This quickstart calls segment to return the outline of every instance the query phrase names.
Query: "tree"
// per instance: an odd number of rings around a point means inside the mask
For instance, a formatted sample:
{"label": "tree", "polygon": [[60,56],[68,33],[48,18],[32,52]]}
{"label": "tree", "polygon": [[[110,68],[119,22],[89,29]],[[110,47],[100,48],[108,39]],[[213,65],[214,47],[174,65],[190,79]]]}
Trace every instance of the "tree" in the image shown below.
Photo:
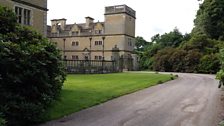
{"label": "tree", "polygon": [[150,44],[152,43],[150,43],[143,39],[145,38],[138,36],[135,38],[135,45],[136,51],[142,51]]}
{"label": "tree", "polygon": [[[195,27],[190,34],[181,35],[183,34],[176,28],[172,31],[161,35],[159,34],[154,35],[151,39],[152,43],[154,43],[149,46],[147,46],[142,54],[142,63],[145,68],[153,68],[154,70],[163,71],[191,72],[214,73],[220,68],[220,64],[218,61],[218,54],[219,50],[224,48],[224,0],[205,0],[201,2],[200,7],[197,13],[196,18],[194,22]],[[222,67],[222,68],[224,72],[224,67]],[[171,47],[172,49],[168,48]]]}
{"label": "tree", "polygon": [[152,69],[152,67],[154,60],[153,56],[157,53],[157,51],[161,49],[161,45],[156,43],[152,43],[152,44],[147,45],[142,53],[141,52],[140,59],[140,69]]}
{"label": "tree", "polygon": [[176,28],[174,30],[168,33],[166,33],[164,34],[159,37],[158,37],[155,36],[153,39],[155,39],[155,37],[156,37],[156,40],[157,43],[161,44],[162,47],[178,47],[181,43],[182,42],[184,37],[180,31]]}
{"label": "tree", "polygon": [[196,49],[200,51],[201,53],[206,54],[216,53],[218,52],[218,48],[216,48],[216,45],[220,43],[219,42],[211,39],[204,35],[196,35],[198,36],[194,36],[186,43],[184,44],[186,45],[182,45],[182,49],[188,50],[187,51]]}
{"label": "tree", "polygon": [[153,42],[157,43],[161,38],[160,39],[160,34],[157,34],[152,37],[151,38],[151,42],[152,42],[155,43]]}
{"label": "tree", "polygon": [[[64,69],[61,58],[60,52],[53,44],[36,32],[30,30],[29,28],[21,26],[16,23],[16,18],[14,14],[9,9],[0,7],[0,22],[6,26],[0,28],[0,84],[0,97],[1,101],[0,108],[0,119],[3,123],[7,120],[7,125],[12,126],[27,126],[37,121],[39,121],[41,112],[42,114],[51,102],[58,97],[65,77]],[[4,117],[3,121],[2,121],[1,117]]]}
{"label": "tree", "polygon": [[[148,68],[152,69],[153,68],[157,70],[158,70],[162,67],[159,67],[159,65],[156,65],[158,60],[161,61],[161,62],[158,62],[162,64],[162,60],[163,62],[166,58],[165,57],[167,56],[163,55],[163,61],[161,58],[157,57],[156,56],[156,55],[159,50],[163,50],[162,52],[164,52],[164,50],[162,49],[168,49],[169,47],[174,48],[178,47],[183,41],[186,41],[190,39],[192,37],[188,34],[182,35],[176,27],[174,30],[168,33],[166,33],[162,35],[157,34],[152,37],[151,40],[153,42],[151,42],[145,46],[144,45],[144,50],[139,53],[138,53],[140,57],[140,68],[144,69],[148,69]],[[169,71],[171,71],[171,69],[168,70],[168,68],[164,66],[164,69],[162,69],[163,71],[166,69]],[[142,40],[144,39],[140,39],[138,40]],[[160,55],[159,53],[158,55]]]}
{"label": "tree", "polygon": [[147,59],[144,52],[144,51],[147,47],[151,45],[151,43],[150,43],[143,39],[145,38],[141,37],[139,37],[139,36],[135,38],[135,52],[140,58],[140,62],[139,63],[140,69],[147,69],[147,65],[144,65],[147,63],[145,62]]}
{"label": "tree", "polygon": [[222,0],[204,0],[202,4],[201,4],[196,16],[196,18],[194,21],[195,27],[192,32],[194,36],[195,35],[205,35],[212,39],[216,39],[217,40],[219,39],[224,40],[224,21],[223,23],[224,17],[224,1]]}

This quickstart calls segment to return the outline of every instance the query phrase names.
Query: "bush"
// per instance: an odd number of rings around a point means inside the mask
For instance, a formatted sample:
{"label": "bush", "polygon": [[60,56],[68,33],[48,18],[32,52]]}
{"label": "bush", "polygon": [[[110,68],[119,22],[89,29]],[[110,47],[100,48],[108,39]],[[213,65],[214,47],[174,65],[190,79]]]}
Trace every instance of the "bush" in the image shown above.
{"label": "bush", "polygon": [[6,121],[2,116],[1,112],[0,115],[0,126],[5,126],[6,125]]}
{"label": "bush", "polygon": [[184,67],[185,71],[185,72],[190,73],[197,73],[198,71],[198,65],[200,61],[200,59],[202,56],[202,54],[197,50],[192,50],[188,51],[188,52],[184,59],[185,69]]}
{"label": "bush", "polygon": [[216,77],[216,79],[218,79],[223,82],[224,82],[224,49],[221,49],[220,52],[220,57],[219,57],[221,65],[221,68],[219,72],[217,72]]}
{"label": "bush", "polygon": [[174,52],[177,51],[173,48],[165,48],[159,51],[158,52],[154,57],[153,70],[157,71],[161,71],[168,72],[172,71],[172,65],[169,61],[169,59]]}
{"label": "bush", "polygon": [[198,68],[199,70],[199,72],[203,73],[207,73],[214,74],[218,72],[220,68],[220,62],[217,54],[212,54],[208,55],[204,55],[200,60],[200,63]]}
{"label": "bush", "polygon": [[219,122],[218,126],[224,126],[224,121],[220,121],[222,122]]}
{"label": "bush", "polygon": [[[65,78],[64,68],[62,62],[60,52],[54,45],[37,33],[19,25],[12,22],[8,24],[16,24],[13,25],[1,27],[0,32],[0,72],[0,100],[1,98],[0,110],[7,121],[7,125],[12,126],[24,126],[30,125],[35,122],[39,121],[40,114],[44,112],[48,106],[59,94],[63,83]],[[7,13],[12,13],[8,9],[0,7],[0,16],[3,23],[9,21],[8,19],[14,19],[13,15]],[[7,15],[13,17],[4,17]],[[5,119],[0,119],[3,120],[3,124]],[[9,20],[14,21],[16,20]]]}
{"label": "bush", "polygon": [[0,119],[0,126],[5,126],[6,124],[6,123],[5,119],[1,118]]}
{"label": "bush", "polygon": [[0,31],[1,33],[5,33],[14,31],[16,23],[16,19],[17,21],[15,14],[10,10],[4,7],[0,7],[0,25],[1,23]]}

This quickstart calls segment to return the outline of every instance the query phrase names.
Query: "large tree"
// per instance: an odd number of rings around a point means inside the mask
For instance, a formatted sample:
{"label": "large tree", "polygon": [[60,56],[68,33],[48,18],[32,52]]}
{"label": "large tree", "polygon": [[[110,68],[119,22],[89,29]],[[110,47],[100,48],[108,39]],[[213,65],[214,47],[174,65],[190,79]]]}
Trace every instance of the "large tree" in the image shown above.
{"label": "large tree", "polygon": [[194,21],[195,26],[191,33],[189,34],[182,35],[177,28],[170,32],[161,35],[157,34],[151,38],[153,43],[153,44],[145,48],[143,55],[142,61],[144,68],[152,68],[159,71],[167,71],[190,72],[216,73],[220,66],[220,64],[218,61],[218,55],[219,49],[224,48],[224,42],[221,40],[224,40],[224,0],[205,0],[200,3],[200,8],[197,13],[196,18]]}
{"label": "large tree", "polygon": [[135,39],[135,50],[138,51],[144,51],[145,48],[150,44],[152,43],[147,42],[143,37],[137,36]]}
{"label": "large tree", "polygon": [[174,28],[174,30],[168,33],[166,33],[160,36],[158,36],[158,34],[151,38],[154,39],[151,41],[157,41],[155,42],[159,44],[163,47],[178,47],[181,43],[182,42],[184,37],[180,31],[176,28]]}
{"label": "large tree", "polygon": [[192,32],[193,34],[194,35],[203,34],[207,36],[212,39],[219,39],[224,40],[224,0],[204,0],[202,4],[201,4],[196,16],[196,18],[194,21],[195,27]]}

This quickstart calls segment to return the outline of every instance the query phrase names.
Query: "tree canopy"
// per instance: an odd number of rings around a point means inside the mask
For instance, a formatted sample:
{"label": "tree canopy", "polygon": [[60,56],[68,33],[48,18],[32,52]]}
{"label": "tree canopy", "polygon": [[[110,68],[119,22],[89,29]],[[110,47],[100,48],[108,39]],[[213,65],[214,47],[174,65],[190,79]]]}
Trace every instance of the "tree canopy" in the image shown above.
{"label": "tree canopy", "polygon": [[204,0],[199,9],[197,12],[196,18],[194,21],[195,27],[192,32],[193,35],[203,34],[209,37],[209,38],[219,40],[217,39],[224,40],[224,1],[222,0]]}
{"label": "tree canopy", "polygon": [[[185,72],[216,73],[220,69],[220,65],[219,58],[220,57],[219,50],[224,48],[224,14],[224,0],[205,0],[201,3],[194,22],[195,26],[190,34],[182,34],[176,27],[170,32],[161,35],[159,34],[154,35],[151,39],[151,44],[145,46],[140,59],[141,69],[149,69],[159,71],[166,71]],[[224,72],[224,66],[223,69]]]}

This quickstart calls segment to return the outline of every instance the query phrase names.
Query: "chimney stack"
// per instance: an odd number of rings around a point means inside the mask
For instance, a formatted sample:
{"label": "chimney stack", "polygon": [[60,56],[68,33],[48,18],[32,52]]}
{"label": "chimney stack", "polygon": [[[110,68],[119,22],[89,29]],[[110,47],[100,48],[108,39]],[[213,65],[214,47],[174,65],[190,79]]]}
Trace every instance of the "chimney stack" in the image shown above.
{"label": "chimney stack", "polygon": [[51,20],[51,23],[52,27],[58,27],[59,24],[61,30],[65,30],[66,24],[66,19],[62,18],[63,19],[55,19]]}
{"label": "chimney stack", "polygon": [[85,17],[86,19],[86,27],[89,28],[90,26],[90,24],[92,24],[94,20],[93,18],[89,17]]}

